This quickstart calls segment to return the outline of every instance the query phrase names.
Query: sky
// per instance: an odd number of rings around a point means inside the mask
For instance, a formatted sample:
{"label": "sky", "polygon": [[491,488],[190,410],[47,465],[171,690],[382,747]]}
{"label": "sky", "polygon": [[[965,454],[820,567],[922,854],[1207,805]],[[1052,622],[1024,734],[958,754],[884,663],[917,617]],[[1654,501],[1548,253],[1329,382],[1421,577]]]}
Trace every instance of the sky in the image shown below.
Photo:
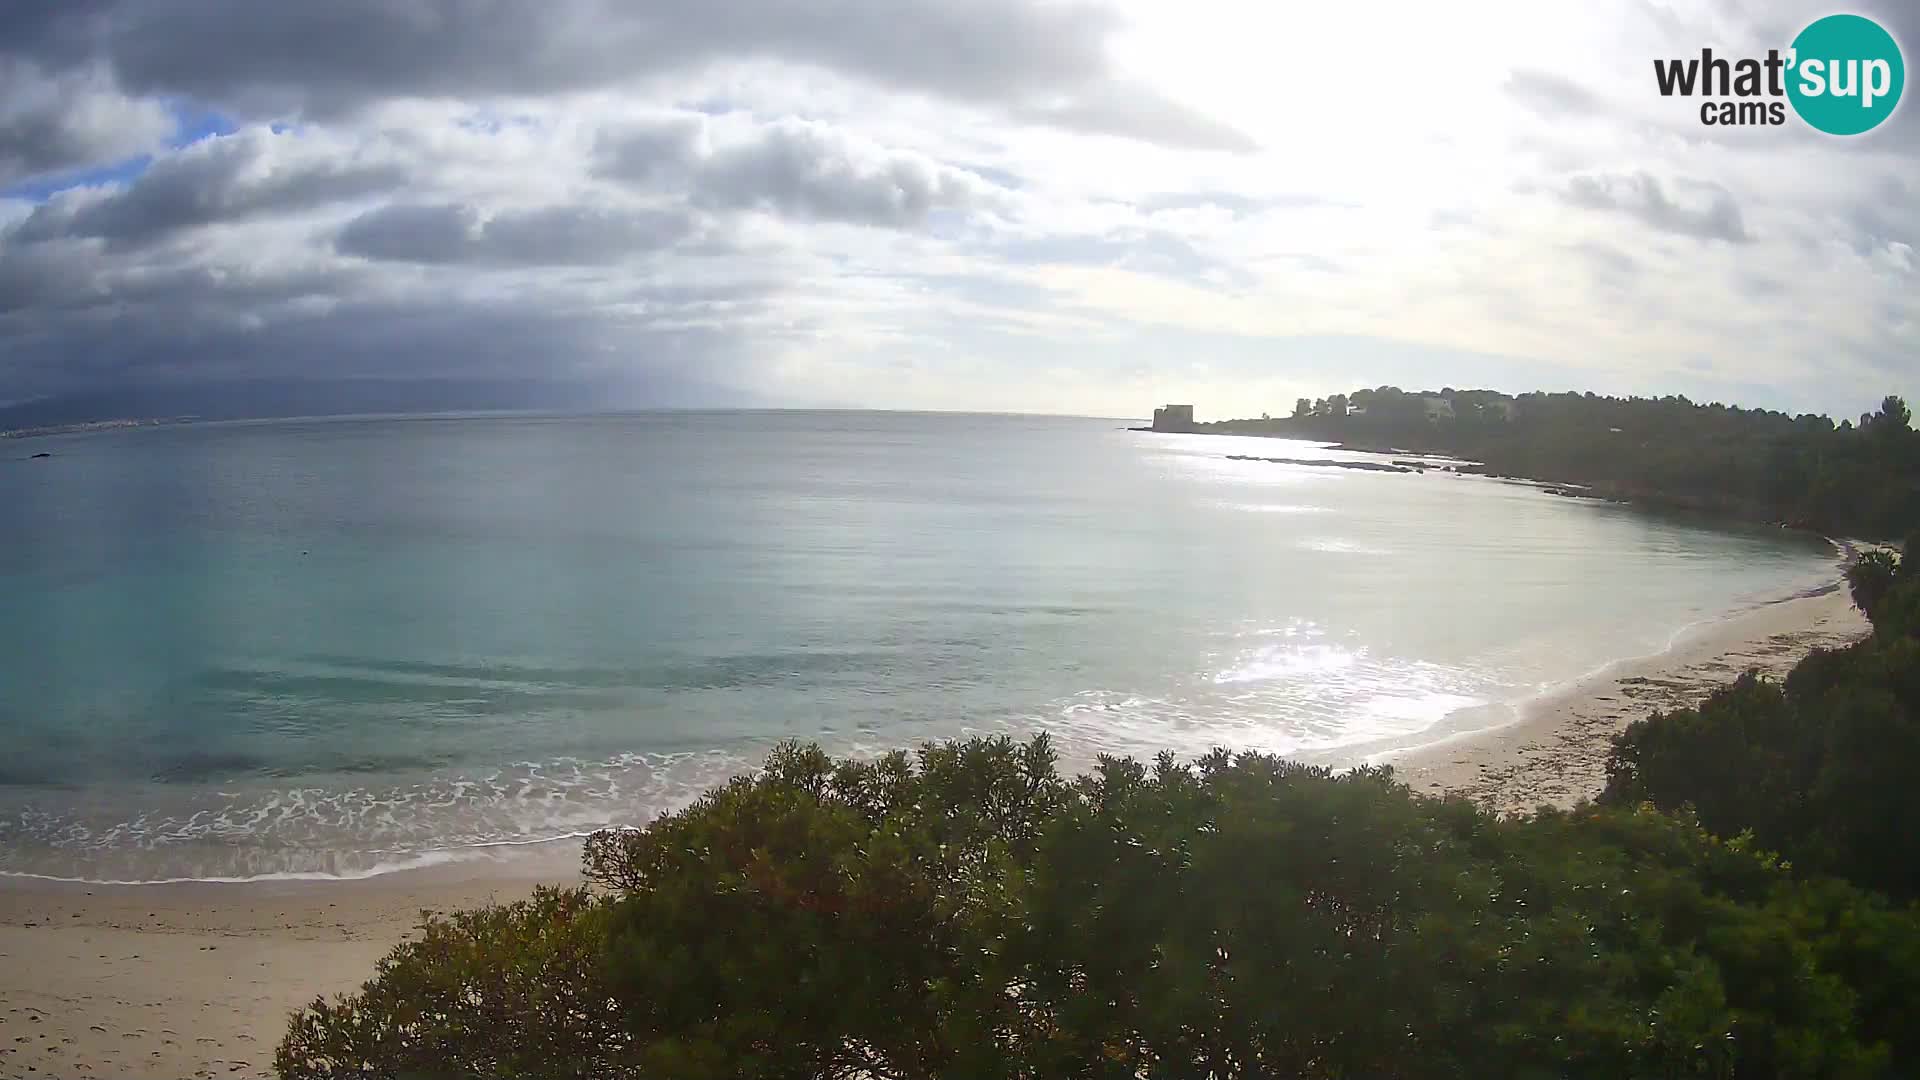
{"label": "sky", "polygon": [[[1833,8],[1792,0],[1467,0],[1283,5],[1221,0],[543,0],[340,0],[304,5],[165,0],[73,0],[0,6],[0,405],[134,385],[269,379],[508,380],[578,387],[607,408],[737,404],[1141,415],[1162,402],[1193,402],[1202,418],[1289,412],[1295,399],[1381,384],[1654,393],[1851,417],[1890,393],[1920,393],[1920,104],[1908,101],[1873,133],[1840,139],[1803,126],[1703,127],[1696,102],[1657,94],[1654,58],[1763,55]],[[1848,9],[1880,20],[1920,61],[1920,3],[1878,0]]]}

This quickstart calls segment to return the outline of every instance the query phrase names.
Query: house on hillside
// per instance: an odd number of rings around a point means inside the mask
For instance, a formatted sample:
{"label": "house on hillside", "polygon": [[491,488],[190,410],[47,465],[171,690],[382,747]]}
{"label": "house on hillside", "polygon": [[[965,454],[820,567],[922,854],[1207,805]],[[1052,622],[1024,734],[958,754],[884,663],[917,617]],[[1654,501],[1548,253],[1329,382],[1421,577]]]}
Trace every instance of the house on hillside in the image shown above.
{"label": "house on hillside", "polygon": [[1441,420],[1452,421],[1456,416],[1452,399],[1438,395],[1423,395],[1421,399],[1426,418],[1430,422],[1437,422]]}

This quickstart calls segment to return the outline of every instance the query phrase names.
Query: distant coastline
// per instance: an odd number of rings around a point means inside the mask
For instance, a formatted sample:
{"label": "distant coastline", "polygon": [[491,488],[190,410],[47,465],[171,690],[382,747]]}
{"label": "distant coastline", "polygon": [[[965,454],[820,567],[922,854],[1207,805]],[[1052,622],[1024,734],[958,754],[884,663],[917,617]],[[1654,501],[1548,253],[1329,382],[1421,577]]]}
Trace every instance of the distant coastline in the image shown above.
{"label": "distant coastline", "polygon": [[1155,410],[1151,424],[1128,430],[1168,434],[1223,435],[1317,442],[1339,451],[1442,459],[1442,464],[1394,460],[1380,471],[1449,471],[1543,484],[1555,494],[1603,499],[1642,507],[1808,531],[1820,535],[1895,540],[1920,524],[1920,497],[1911,482],[1911,413],[1902,398],[1890,395],[1856,421],[1690,401],[1686,397],[1616,398],[1586,393],[1532,393],[1513,396],[1490,390],[1407,391],[1387,386],[1314,400],[1298,399],[1291,416],[1198,421],[1193,405],[1167,405]]}
{"label": "distant coastline", "polygon": [[175,417],[139,419],[120,419],[37,426],[0,431],[0,439],[21,439],[87,432],[185,424],[194,422],[197,417]]}

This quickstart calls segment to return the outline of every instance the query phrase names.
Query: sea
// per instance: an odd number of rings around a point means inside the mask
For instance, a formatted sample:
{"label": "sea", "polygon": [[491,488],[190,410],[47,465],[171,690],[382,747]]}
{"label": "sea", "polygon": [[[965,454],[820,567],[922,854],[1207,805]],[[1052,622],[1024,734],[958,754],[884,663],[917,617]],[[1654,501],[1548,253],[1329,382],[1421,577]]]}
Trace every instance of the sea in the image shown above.
{"label": "sea", "polygon": [[1069,770],[1113,756],[1256,749],[1342,768],[1523,715],[1528,702],[1615,661],[1662,652],[1692,627],[1834,581],[1833,547],[1780,529],[1719,527],[1484,477],[1231,460],[1231,455],[1379,461],[1314,443],[1130,431],[1125,420],[867,412],[732,411],[583,416],[390,417],[160,426],[0,442],[0,875],[110,882],[357,877],[563,842],[608,825],[640,825],[759,763],[780,740],[814,741],[835,754],[870,755],[958,736],[1051,734]]}

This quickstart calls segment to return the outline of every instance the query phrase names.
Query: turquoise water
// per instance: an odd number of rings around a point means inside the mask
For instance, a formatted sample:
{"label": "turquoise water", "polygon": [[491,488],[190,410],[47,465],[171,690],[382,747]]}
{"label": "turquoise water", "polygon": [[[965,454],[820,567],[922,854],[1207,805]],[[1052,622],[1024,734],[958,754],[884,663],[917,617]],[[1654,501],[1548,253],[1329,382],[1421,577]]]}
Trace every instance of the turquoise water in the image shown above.
{"label": "turquoise water", "polygon": [[1660,651],[1684,626],[1833,579],[1832,550],[1775,532],[1723,532],[1481,478],[1371,473],[1226,460],[1226,455],[1341,456],[1303,443],[1125,432],[1117,421],[879,413],[686,413],[586,418],[420,418],[184,426],[0,444],[0,872],[103,880],[365,874],[487,845],[534,841],[646,818],[751,765],[779,738],[817,739],[835,751],[869,752],[967,732],[1055,732],[1070,763],[1104,753],[1256,747],[1338,764],[1510,713],[1514,703],[1614,659]]}

